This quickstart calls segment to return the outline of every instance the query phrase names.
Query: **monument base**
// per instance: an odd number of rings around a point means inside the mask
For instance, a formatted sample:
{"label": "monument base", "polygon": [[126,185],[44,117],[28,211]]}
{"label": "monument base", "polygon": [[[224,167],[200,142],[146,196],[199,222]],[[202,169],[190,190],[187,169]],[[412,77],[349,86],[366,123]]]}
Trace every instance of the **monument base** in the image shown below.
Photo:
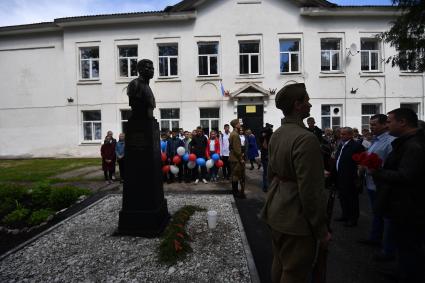
{"label": "monument base", "polygon": [[119,214],[119,222],[118,229],[113,235],[123,235],[144,237],[148,238],[152,238],[160,236],[166,227],[169,222],[170,216],[168,212],[167,202],[165,198],[163,202],[157,209],[153,210],[135,210],[131,211],[125,210],[121,210]]}

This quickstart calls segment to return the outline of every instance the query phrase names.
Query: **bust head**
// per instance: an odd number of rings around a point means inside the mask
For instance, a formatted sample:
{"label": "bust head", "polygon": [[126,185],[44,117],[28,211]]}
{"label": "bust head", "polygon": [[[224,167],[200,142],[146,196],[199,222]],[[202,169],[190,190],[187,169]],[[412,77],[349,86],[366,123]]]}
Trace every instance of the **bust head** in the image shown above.
{"label": "bust head", "polygon": [[147,59],[143,59],[138,62],[137,67],[138,72],[141,77],[148,80],[153,78],[154,72],[153,62],[151,60]]}

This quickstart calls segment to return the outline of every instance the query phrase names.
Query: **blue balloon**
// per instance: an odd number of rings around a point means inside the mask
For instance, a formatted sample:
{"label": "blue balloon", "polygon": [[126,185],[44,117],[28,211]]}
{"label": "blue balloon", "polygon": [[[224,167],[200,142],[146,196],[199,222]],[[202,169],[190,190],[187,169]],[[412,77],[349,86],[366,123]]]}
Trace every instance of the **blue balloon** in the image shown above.
{"label": "blue balloon", "polygon": [[197,158],[196,162],[197,164],[197,165],[201,166],[205,166],[206,162],[204,158]]}
{"label": "blue balloon", "polygon": [[164,141],[159,142],[161,143],[161,150],[164,152],[166,149],[167,143]]}
{"label": "blue balloon", "polygon": [[212,155],[212,159],[215,161],[219,160],[220,159],[219,154],[216,153]]}
{"label": "blue balloon", "polygon": [[182,158],[186,163],[189,159],[189,153],[185,153],[182,157]]}

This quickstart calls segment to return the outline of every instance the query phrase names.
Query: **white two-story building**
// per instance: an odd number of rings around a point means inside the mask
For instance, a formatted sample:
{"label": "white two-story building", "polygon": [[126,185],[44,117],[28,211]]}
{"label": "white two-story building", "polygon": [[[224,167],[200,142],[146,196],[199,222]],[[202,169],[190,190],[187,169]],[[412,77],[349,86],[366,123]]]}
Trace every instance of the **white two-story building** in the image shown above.
{"label": "white two-story building", "polygon": [[246,126],[258,131],[266,122],[279,126],[282,115],[274,106],[275,93],[286,84],[303,81],[306,85],[313,105],[311,114],[322,128],[343,126],[368,127],[368,118],[375,113],[383,113],[401,106],[412,107],[423,119],[425,79],[423,74],[391,67],[383,60],[397,51],[376,39],[377,34],[389,29],[391,22],[399,13],[394,7],[340,7],[323,0],[185,0],[163,11],[62,18],[56,19],[52,22],[0,28],[0,157],[46,156],[99,156],[99,146],[108,130],[113,130],[115,137],[121,132],[129,114],[126,86],[136,75],[136,61],[145,57],[154,61],[155,73],[151,83],[157,102],[155,113],[162,130],[177,128],[192,130],[199,125],[207,129],[220,129],[232,119],[239,117]]}

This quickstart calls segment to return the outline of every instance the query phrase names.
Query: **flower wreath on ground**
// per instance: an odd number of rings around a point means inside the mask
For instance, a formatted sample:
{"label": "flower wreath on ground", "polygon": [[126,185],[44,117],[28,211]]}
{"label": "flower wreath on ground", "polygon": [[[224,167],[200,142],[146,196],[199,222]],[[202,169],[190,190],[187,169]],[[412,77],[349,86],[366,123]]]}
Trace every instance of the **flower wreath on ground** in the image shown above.
{"label": "flower wreath on ground", "polygon": [[352,159],[359,165],[366,167],[369,169],[375,170],[380,169],[383,163],[382,159],[375,153],[369,153],[365,151],[360,153],[356,153],[352,155]]}
{"label": "flower wreath on ground", "polygon": [[162,237],[159,248],[159,258],[160,262],[168,264],[174,264],[180,259],[184,258],[192,250],[189,244],[190,238],[185,229],[185,225],[189,220],[191,216],[197,211],[205,211],[205,209],[197,206],[188,205],[181,208],[173,215],[171,220],[169,224],[166,228]]}

